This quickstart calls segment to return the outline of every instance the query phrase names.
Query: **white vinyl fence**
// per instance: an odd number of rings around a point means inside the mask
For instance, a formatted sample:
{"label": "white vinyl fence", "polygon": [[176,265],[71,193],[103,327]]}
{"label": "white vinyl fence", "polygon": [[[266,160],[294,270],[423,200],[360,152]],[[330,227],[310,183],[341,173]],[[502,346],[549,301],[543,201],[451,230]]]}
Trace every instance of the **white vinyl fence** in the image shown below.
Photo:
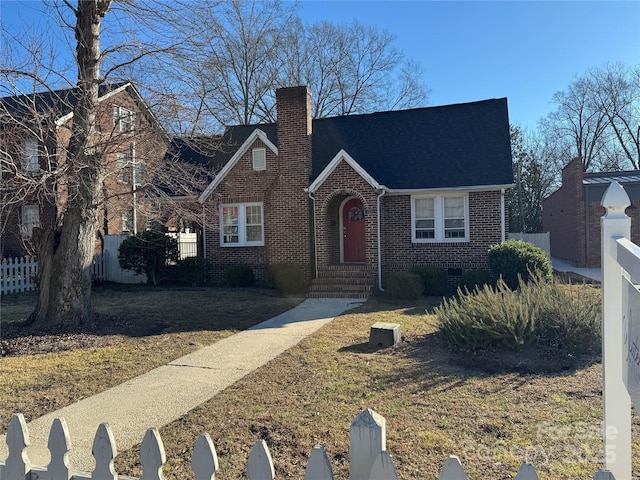
{"label": "white vinyl fence", "polygon": [[509,238],[517,240],[521,240],[532,244],[535,246],[540,248],[546,252],[550,257],[550,236],[549,232],[543,233],[517,233],[509,232]]}
{"label": "white vinyl fence", "polygon": [[[37,287],[35,279],[38,272],[38,264],[37,260],[31,257],[23,257],[21,258],[4,258],[0,264],[0,294],[4,294],[17,293],[36,290]],[[92,264],[92,279],[96,281],[102,281],[106,279],[103,259],[102,255],[95,255]]]}
{"label": "white vinyl fence", "polygon": [[632,478],[631,403],[640,410],[640,292],[637,287],[640,282],[640,247],[630,241],[631,220],[624,212],[631,203],[623,187],[613,181],[604,194],[600,204],[607,210],[601,221],[602,238],[601,247],[602,281],[603,350],[602,355],[605,446],[605,467],[619,478]]}
{"label": "white vinyl fence", "polygon": [[[95,435],[92,450],[96,466],[92,473],[75,472],[67,459],[70,448],[69,433],[64,419],[55,419],[50,430],[48,443],[51,459],[48,466],[32,466],[26,451],[29,441],[28,429],[23,414],[16,414],[11,419],[7,432],[8,456],[4,463],[0,462],[0,479],[5,480],[34,480],[38,479],[59,480],[117,480],[119,476],[114,469],[113,463],[117,452],[115,442],[109,425],[104,423],[99,426]],[[386,421],[382,416],[368,408],[357,416],[351,424],[349,454],[350,480],[395,480],[399,478],[392,457],[386,449]],[[164,480],[162,470],[166,457],[162,439],[157,429],[151,428],[145,433],[140,450],[140,463],[143,468],[142,480]],[[198,438],[192,451],[191,467],[195,480],[213,480],[220,467],[214,445],[209,435],[205,433]],[[275,476],[274,464],[265,440],[258,440],[254,445],[247,460],[246,475],[249,480],[273,480]],[[331,463],[323,446],[314,447],[307,463],[304,480],[334,480]],[[439,480],[469,480],[457,456],[450,456],[439,472]],[[538,476],[533,466],[523,462],[514,480],[537,480]],[[594,476],[594,480],[616,480],[610,472],[601,470]]]}

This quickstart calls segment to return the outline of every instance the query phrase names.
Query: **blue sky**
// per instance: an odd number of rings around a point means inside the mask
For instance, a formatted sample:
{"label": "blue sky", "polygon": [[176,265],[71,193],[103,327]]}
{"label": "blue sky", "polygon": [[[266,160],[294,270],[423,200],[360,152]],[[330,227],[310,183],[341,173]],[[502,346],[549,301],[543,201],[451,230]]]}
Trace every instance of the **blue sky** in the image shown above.
{"label": "blue sky", "polygon": [[555,92],[566,88],[573,78],[591,68],[610,62],[640,63],[640,1],[634,1],[470,1],[321,1],[303,0],[299,6],[302,19],[309,22],[325,19],[344,23],[356,18],[363,23],[386,29],[396,35],[398,46],[402,48],[407,56],[420,62],[425,70],[425,79],[431,90],[431,105],[438,105],[504,97],[508,98],[511,121],[525,127],[534,127],[537,120],[552,110],[551,97]]}
{"label": "blue sky", "polygon": [[[396,36],[397,44],[408,57],[419,62],[424,69],[425,81],[432,90],[430,104],[439,105],[502,97],[508,97],[511,122],[533,129],[537,120],[552,110],[551,98],[554,92],[565,89],[575,76],[608,62],[640,63],[640,1],[384,1],[362,0],[358,1],[300,0],[299,13],[305,23],[327,20],[336,23],[347,23],[354,19],[389,31]],[[28,19],[42,8],[38,0],[0,0],[0,20],[6,28],[20,16]]]}

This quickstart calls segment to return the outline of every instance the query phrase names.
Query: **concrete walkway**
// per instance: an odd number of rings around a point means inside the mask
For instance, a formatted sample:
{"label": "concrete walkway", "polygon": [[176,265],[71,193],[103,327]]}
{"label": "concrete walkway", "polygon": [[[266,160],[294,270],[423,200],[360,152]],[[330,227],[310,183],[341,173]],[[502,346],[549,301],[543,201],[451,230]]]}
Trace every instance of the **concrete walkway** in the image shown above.
{"label": "concrete walkway", "polygon": [[[107,422],[111,427],[118,450],[125,450],[141,442],[147,429],[166,425],[214,396],[222,390],[290,348],[344,312],[363,303],[363,299],[307,299],[295,308],[246,330],[169,363],[115,387],[34,420],[28,424],[31,444],[27,451],[33,466],[47,466],[51,458],[46,447],[50,428],[55,417],[63,417],[67,423],[71,440],[70,464],[74,470],[92,471],[95,464],[91,452],[94,436],[100,423]],[[0,459],[5,460],[8,454],[5,435],[0,437]]]}
{"label": "concrete walkway", "polygon": [[576,267],[562,260],[555,258],[551,258],[551,260],[554,270],[561,272],[571,272],[576,273],[584,277],[601,282],[602,278],[601,268],[582,268]]}

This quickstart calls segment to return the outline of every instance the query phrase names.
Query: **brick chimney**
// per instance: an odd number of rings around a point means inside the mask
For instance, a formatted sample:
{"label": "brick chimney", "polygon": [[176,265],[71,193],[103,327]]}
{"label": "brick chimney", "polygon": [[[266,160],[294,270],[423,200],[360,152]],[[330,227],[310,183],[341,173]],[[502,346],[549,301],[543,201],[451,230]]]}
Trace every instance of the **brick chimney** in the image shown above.
{"label": "brick chimney", "polygon": [[[276,90],[277,121],[277,129],[279,157],[283,164],[305,174],[304,181],[306,182],[303,188],[308,186],[309,177],[311,173],[311,138],[312,128],[311,105],[311,95],[309,89],[305,86],[281,88]],[[303,168],[302,172],[297,169]]]}
{"label": "brick chimney", "polygon": [[311,137],[312,129],[311,106],[311,96],[307,86],[276,89],[278,161],[278,181],[273,184],[270,204],[264,208],[275,216],[270,224],[275,228],[269,235],[269,264],[286,263],[298,265],[303,271],[307,280],[310,279],[312,268],[312,254],[311,201],[305,190],[310,184],[311,166]]}

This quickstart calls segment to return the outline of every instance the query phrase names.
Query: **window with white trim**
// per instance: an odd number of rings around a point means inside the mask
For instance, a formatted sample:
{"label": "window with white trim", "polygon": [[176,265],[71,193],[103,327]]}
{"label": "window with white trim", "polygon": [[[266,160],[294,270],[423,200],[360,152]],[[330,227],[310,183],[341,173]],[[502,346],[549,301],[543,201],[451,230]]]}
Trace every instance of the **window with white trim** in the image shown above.
{"label": "window with white trim", "polygon": [[262,171],[266,170],[266,148],[255,148],[252,150],[253,170],[256,171]]}
{"label": "window with white trim", "polygon": [[117,178],[119,183],[131,183],[132,163],[132,159],[130,154],[121,152],[116,153],[117,163]]}
{"label": "window with white trim", "polygon": [[134,213],[132,209],[122,212],[122,232],[135,232],[134,223]]}
{"label": "window with white trim", "polygon": [[40,170],[38,150],[38,140],[35,138],[29,138],[22,140],[21,145],[20,157],[22,170],[25,172],[36,172]]}
{"label": "window with white trim", "polygon": [[226,204],[220,206],[220,238],[221,246],[264,246],[264,240],[263,203],[242,203],[240,204]]}
{"label": "window with white trim", "polygon": [[434,242],[458,242],[469,241],[469,234],[468,195],[444,195],[418,196],[412,197],[411,213],[412,219],[412,239],[413,243]]}
{"label": "window with white trim", "polygon": [[33,233],[33,227],[40,227],[39,209],[39,205],[23,205],[21,208],[21,230],[23,239],[27,240],[32,238]]}
{"label": "window with white trim", "polygon": [[113,108],[113,122],[114,124],[120,132],[127,132],[135,130],[137,127],[138,118],[137,113],[123,107],[115,106]]}

